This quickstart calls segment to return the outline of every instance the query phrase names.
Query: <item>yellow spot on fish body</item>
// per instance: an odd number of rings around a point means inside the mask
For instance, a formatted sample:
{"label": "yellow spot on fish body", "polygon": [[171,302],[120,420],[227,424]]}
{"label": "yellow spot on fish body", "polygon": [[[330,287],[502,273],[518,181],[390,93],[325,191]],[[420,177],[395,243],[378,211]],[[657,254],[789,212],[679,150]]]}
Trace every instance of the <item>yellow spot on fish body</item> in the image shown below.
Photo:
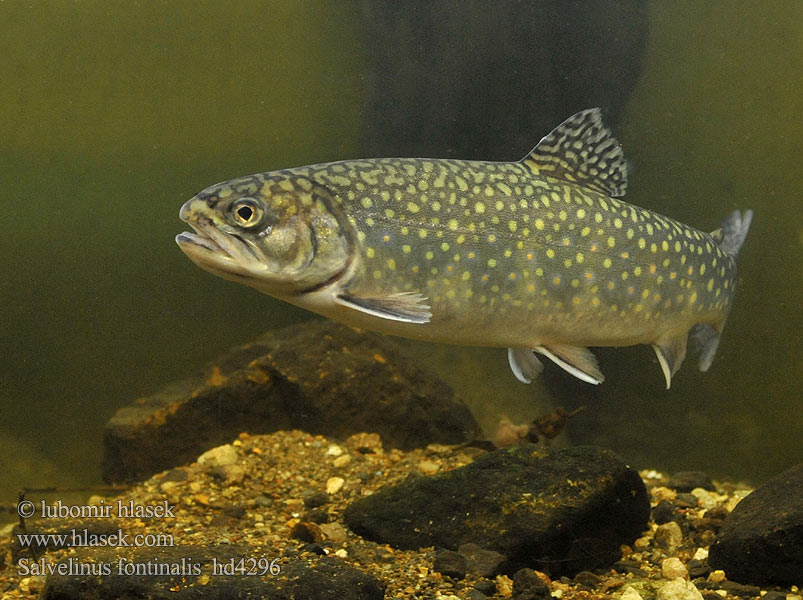
{"label": "yellow spot on fish body", "polygon": [[517,224],[516,221],[511,220],[508,224],[509,229],[511,232],[515,232],[517,228]]}
{"label": "yellow spot on fish body", "polygon": [[434,258],[434,254],[433,251],[427,251],[425,254],[425,258],[428,260],[432,260]]}
{"label": "yellow spot on fish body", "polygon": [[474,211],[478,214],[482,214],[485,212],[486,208],[484,203],[480,201],[479,201],[475,203],[474,207]]}
{"label": "yellow spot on fish body", "polygon": [[448,222],[448,226],[450,230],[455,231],[458,229],[458,221],[455,219],[450,219]]}
{"label": "yellow spot on fish body", "polygon": [[581,208],[579,208],[576,213],[577,217],[577,218],[581,219],[585,218],[586,214],[586,213],[585,209]]}
{"label": "yellow spot on fish body", "polygon": [[367,247],[366,250],[366,256],[369,258],[374,258],[375,254],[375,252],[374,248],[370,247]]}
{"label": "yellow spot on fish body", "polygon": [[441,250],[445,252],[449,250],[450,246],[448,243],[444,242],[442,242],[440,248],[441,246]]}
{"label": "yellow spot on fish body", "polygon": [[610,258],[605,258],[603,262],[603,266],[606,268],[610,268],[612,266],[612,262]]}
{"label": "yellow spot on fish body", "polygon": [[372,206],[372,199],[369,197],[363,197],[361,201],[362,206],[367,209],[370,209]]}
{"label": "yellow spot on fish body", "polygon": [[612,248],[615,246],[615,239],[613,236],[609,236],[607,240],[607,245]]}
{"label": "yellow spot on fish body", "polygon": [[386,260],[387,266],[390,270],[395,270],[396,268],[396,263],[394,259],[390,258]]}
{"label": "yellow spot on fish body", "polygon": [[411,252],[411,246],[406,244],[402,246],[403,253],[408,254]]}
{"label": "yellow spot on fish body", "polygon": [[554,259],[555,255],[555,253],[553,249],[552,248],[548,248],[546,251],[547,258]]}
{"label": "yellow spot on fish body", "polygon": [[428,233],[426,229],[421,228],[421,229],[418,230],[418,234],[421,239],[425,239],[427,237]]}
{"label": "yellow spot on fish body", "polygon": [[496,259],[490,258],[487,263],[489,267],[493,268],[494,267],[495,267],[497,263]]}
{"label": "yellow spot on fish body", "polygon": [[536,219],[535,224],[536,229],[541,230],[545,229],[544,228],[544,222],[543,220],[539,218],[540,219]]}
{"label": "yellow spot on fish body", "polygon": [[638,245],[640,249],[644,249],[646,246],[646,241],[645,239],[640,237],[638,241]]}
{"label": "yellow spot on fish body", "polygon": [[419,207],[416,203],[412,202],[408,202],[407,207],[408,211],[415,214],[419,212]]}
{"label": "yellow spot on fish body", "polygon": [[581,230],[581,236],[584,237],[588,236],[590,232],[590,228],[587,226]]}
{"label": "yellow spot on fish body", "polygon": [[614,219],[614,225],[616,229],[621,229],[623,224],[621,219],[617,217],[617,218]]}

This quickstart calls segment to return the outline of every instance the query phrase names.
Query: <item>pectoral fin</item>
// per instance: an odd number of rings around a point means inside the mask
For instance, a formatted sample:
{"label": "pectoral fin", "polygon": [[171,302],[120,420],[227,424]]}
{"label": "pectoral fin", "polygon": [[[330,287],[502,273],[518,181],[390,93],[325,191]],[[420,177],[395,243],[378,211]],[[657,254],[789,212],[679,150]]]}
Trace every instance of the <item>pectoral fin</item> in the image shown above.
{"label": "pectoral fin", "polygon": [[508,348],[508,358],[511,369],[516,378],[521,382],[529,384],[540,374],[543,369],[543,365],[535,355],[533,350],[525,348]]}
{"label": "pectoral fin", "polygon": [[407,292],[375,296],[363,296],[344,291],[335,296],[335,300],[342,305],[377,317],[396,321],[421,324],[429,322],[432,315],[426,298],[419,293]]}
{"label": "pectoral fin", "polygon": [[596,385],[604,382],[604,377],[600,370],[595,356],[587,348],[568,345],[551,345],[549,346],[540,346],[535,348],[536,351],[548,357],[556,364],[574,376],[582,380]]}
{"label": "pectoral fin", "polygon": [[671,380],[672,376],[676,373],[685,358],[686,352],[688,333],[684,333],[671,338],[666,338],[659,340],[652,344],[666,380],[666,388],[670,390]]}

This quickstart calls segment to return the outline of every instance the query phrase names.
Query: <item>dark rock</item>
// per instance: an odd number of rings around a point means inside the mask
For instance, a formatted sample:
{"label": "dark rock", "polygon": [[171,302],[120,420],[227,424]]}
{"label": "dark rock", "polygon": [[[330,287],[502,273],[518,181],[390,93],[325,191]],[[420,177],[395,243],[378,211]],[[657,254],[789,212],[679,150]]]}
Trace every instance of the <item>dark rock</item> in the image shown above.
{"label": "dark rock", "polygon": [[695,559],[691,559],[687,564],[687,568],[690,579],[701,578],[706,578],[712,569],[707,562]]}
{"label": "dark rock", "polygon": [[433,546],[454,549],[465,543],[474,543],[483,548],[499,552],[512,561],[511,566],[531,565],[558,575],[610,564],[618,558],[620,544],[630,544],[645,529],[649,513],[648,495],[639,475],[608,451],[590,447],[576,447],[549,452],[532,445],[522,445],[485,454],[467,466],[426,477],[416,477],[354,501],[344,512],[345,523],[358,535],[405,549]]}
{"label": "dark rock", "polygon": [[646,576],[647,572],[641,568],[641,562],[627,559],[623,559],[615,562],[612,567],[620,573],[631,574],[638,576]]}
{"label": "dark rock", "polygon": [[329,515],[327,511],[323,509],[315,509],[307,512],[304,516],[304,520],[307,521],[318,524],[323,524],[329,522]]}
{"label": "dark rock", "polygon": [[672,488],[679,492],[689,492],[698,487],[711,491],[715,491],[715,487],[712,480],[709,475],[704,472],[698,471],[680,471],[673,474],[666,483],[666,487]]}
{"label": "dark rock", "polygon": [[718,584],[719,589],[724,590],[731,596],[736,596],[744,598],[749,598],[758,597],[761,591],[759,587],[751,585],[745,585],[734,581],[726,580]]}
{"label": "dark rock", "polygon": [[330,502],[330,497],[326,492],[320,491],[316,491],[307,493],[304,497],[304,503],[305,507],[312,509],[317,508],[326,504]]}
{"label": "dark rock", "polygon": [[463,544],[458,547],[458,552],[466,558],[467,564],[467,571],[489,579],[494,577],[501,572],[507,560],[505,556],[497,552],[489,550],[485,550],[476,544],[471,543]]}
{"label": "dark rock", "polygon": [[433,569],[447,576],[457,579],[463,579],[467,572],[467,562],[465,557],[460,553],[450,550],[441,550],[435,553],[433,564]]}
{"label": "dark rock", "polygon": [[786,592],[776,591],[767,591],[762,597],[761,595],[761,600],[786,600],[787,596]]}
{"label": "dark rock", "polygon": [[548,600],[552,597],[550,590],[546,583],[530,568],[522,568],[513,575],[513,600]]}
{"label": "dark rock", "polygon": [[[218,568],[234,565],[230,560],[253,555],[253,549],[238,546],[206,548],[184,546],[176,548],[149,549],[107,548],[79,549],[71,556],[52,566],[64,570],[63,574],[48,574],[40,600],[115,600],[121,598],[128,600],[224,600],[232,598],[247,600],[286,600],[290,598],[314,598],[318,600],[383,600],[385,586],[375,578],[349,566],[340,560],[326,557],[303,560],[280,560],[275,564],[281,572],[263,577],[245,576],[235,570],[212,576],[213,558],[217,561]],[[125,569],[150,569],[150,575],[118,573],[121,559]],[[88,570],[106,568],[108,572],[78,574],[81,568]],[[198,584],[200,575],[209,575],[205,584]]]}
{"label": "dark rock", "polygon": [[769,584],[800,584],[803,571],[803,471],[803,463],[784,472],[760,486],[737,505],[725,521],[716,541],[710,549],[709,562],[713,569],[723,569],[731,580],[758,585]]}
{"label": "dark rock", "polygon": [[594,588],[601,582],[601,577],[589,571],[581,571],[575,575],[574,580],[573,578],[574,583],[587,586],[589,588]]}
{"label": "dark rock", "polygon": [[475,587],[469,591],[468,596],[468,600],[487,600],[488,596]]}
{"label": "dark rock", "polygon": [[323,543],[323,535],[321,529],[317,523],[305,522],[296,523],[291,530],[291,537],[307,543]]}
{"label": "dark rock", "polygon": [[200,376],[173,384],[118,411],[107,424],[104,439],[103,479],[112,482],[137,480],[196,459],[204,450],[229,442],[244,430],[256,434],[296,428],[341,439],[362,431],[378,432],[387,445],[404,449],[423,447],[430,443],[460,443],[479,436],[479,427],[466,407],[442,381],[399,353],[389,339],[374,333],[362,333],[327,320],[318,320],[267,333],[252,343],[234,349],[212,363]]}
{"label": "dark rock", "polygon": [[666,500],[661,500],[652,511],[652,517],[654,522],[660,525],[676,519],[677,514],[674,505]]}
{"label": "dark rock", "polygon": [[474,589],[478,590],[483,594],[487,596],[493,596],[497,591],[496,583],[492,580],[485,580],[479,582],[475,584]]}
{"label": "dark rock", "polygon": [[699,499],[691,493],[678,493],[676,497],[674,502],[676,507],[681,508],[697,508],[699,504]]}

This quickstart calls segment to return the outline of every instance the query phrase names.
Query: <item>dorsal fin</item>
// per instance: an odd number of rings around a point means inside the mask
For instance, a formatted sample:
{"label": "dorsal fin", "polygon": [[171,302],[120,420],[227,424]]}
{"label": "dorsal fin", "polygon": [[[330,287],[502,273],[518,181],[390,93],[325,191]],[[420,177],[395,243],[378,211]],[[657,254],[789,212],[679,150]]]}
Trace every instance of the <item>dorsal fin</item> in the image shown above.
{"label": "dorsal fin", "polygon": [[610,131],[602,124],[600,108],[592,108],[577,113],[567,119],[541,140],[535,148],[521,162],[539,175],[547,175],[596,190],[611,196],[621,196],[625,194],[627,183],[626,165],[622,148]]}

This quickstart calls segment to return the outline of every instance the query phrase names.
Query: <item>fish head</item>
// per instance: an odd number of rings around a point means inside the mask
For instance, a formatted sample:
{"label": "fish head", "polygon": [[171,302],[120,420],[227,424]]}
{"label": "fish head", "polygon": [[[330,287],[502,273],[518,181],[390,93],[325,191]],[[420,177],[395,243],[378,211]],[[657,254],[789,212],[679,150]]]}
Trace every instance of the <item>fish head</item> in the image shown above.
{"label": "fish head", "polygon": [[180,210],[180,218],[194,229],[176,236],[177,244],[196,265],[220,277],[248,285],[268,294],[281,297],[297,295],[326,286],[347,272],[355,246],[354,228],[343,215],[333,194],[326,188],[305,177],[282,172],[277,172],[239,178],[209,187],[186,202]]}

